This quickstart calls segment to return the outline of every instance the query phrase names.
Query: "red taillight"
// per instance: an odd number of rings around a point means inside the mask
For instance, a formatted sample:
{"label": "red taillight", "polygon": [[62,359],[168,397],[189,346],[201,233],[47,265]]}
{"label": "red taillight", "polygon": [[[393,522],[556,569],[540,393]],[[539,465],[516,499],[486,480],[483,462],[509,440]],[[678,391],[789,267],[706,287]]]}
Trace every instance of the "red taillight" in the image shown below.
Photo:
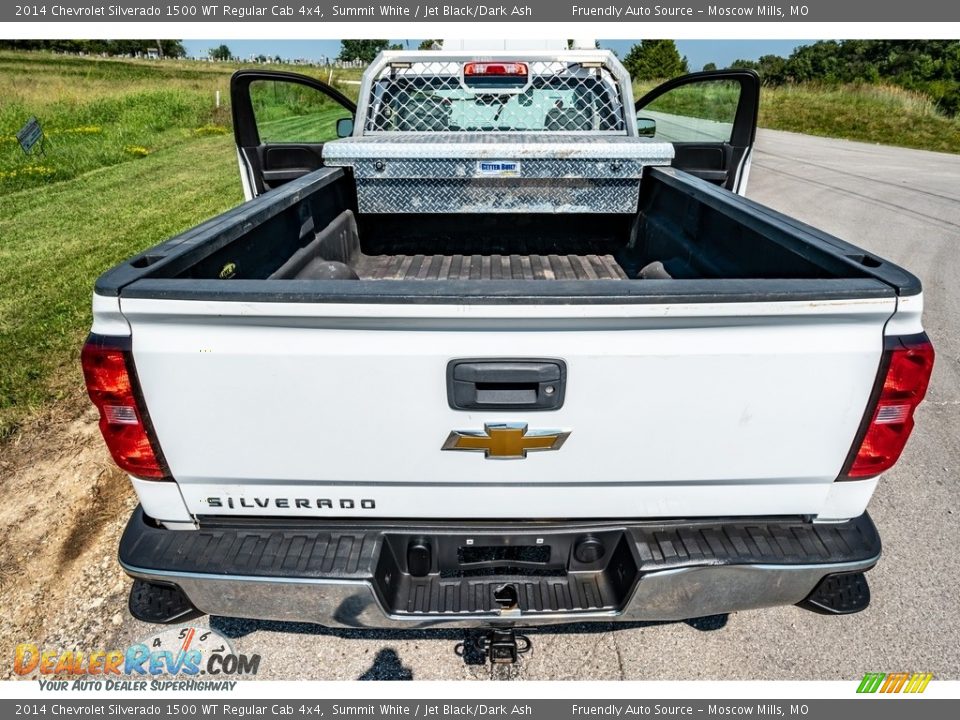
{"label": "red taillight", "polygon": [[100,414],[99,428],[116,463],[124,470],[133,475],[144,478],[167,478],[169,474],[159,448],[151,438],[151,430],[145,408],[140,401],[127,338],[115,338],[91,335],[84,346],[80,357],[88,393]]}
{"label": "red taillight", "polygon": [[528,73],[528,67],[526,63],[518,62],[469,62],[464,65],[464,75],[469,77],[478,76],[526,76]]}
{"label": "red taillight", "polygon": [[894,465],[902,452],[914,426],[913,413],[926,393],[934,362],[934,349],[926,334],[894,338],[884,358],[886,368],[879,391],[874,393],[875,406],[870,409],[869,422],[858,436],[862,438],[840,478],[857,478],[877,475]]}

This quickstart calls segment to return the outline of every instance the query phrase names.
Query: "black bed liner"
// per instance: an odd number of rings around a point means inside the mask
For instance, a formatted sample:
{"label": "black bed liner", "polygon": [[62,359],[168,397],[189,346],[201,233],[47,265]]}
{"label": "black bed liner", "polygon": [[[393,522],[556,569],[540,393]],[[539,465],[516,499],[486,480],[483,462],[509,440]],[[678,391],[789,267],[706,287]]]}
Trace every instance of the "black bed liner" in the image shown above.
{"label": "black bed liner", "polygon": [[612,255],[468,255],[457,254],[453,255],[361,255],[352,265],[361,279],[430,280],[449,279],[474,280],[626,280],[627,276]]}
{"label": "black bed liner", "polygon": [[[863,299],[920,294],[920,280],[896,265],[787,216],[671,168],[647,168],[640,195],[660,189],[683,226],[651,225],[654,234],[667,239],[671,233],[692,233],[681,248],[695,253],[698,234],[708,216],[767,239],[779,258],[795,258],[797,266],[784,277],[725,277],[722,254],[712,268],[720,275],[709,277],[666,280],[558,279],[545,284],[514,280],[516,273],[502,279],[477,278],[472,259],[466,279],[462,271],[443,282],[419,282],[423,264],[416,270],[416,280],[401,258],[389,282],[365,279],[360,272],[355,280],[301,279],[265,279],[272,270],[258,278],[218,280],[216,274],[234,249],[253,254],[250,262],[261,263],[278,252],[274,241],[280,231],[294,237],[312,227],[311,214],[325,224],[351,204],[348,178],[340,168],[323,168],[181,234],[104,273],[95,284],[98,295],[150,298],[277,302],[420,303],[468,302],[477,304],[521,302],[551,304],[737,302],[797,300]],[[736,238],[720,232],[725,252],[749,263],[763,260],[737,249]],[[376,260],[359,269],[375,274]],[[811,267],[823,268],[820,276],[805,275]],[[600,265],[613,271],[606,259]]]}
{"label": "black bed liner", "polygon": [[402,238],[402,232],[410,233],[409,228],[399,227],[386,239],[382,238],[365,252],[354,213],[346,208],[316,232],[308,243],[294,251],[290,257],[268,276],[267,280],[530,280],[625,280],[629,278],[613,255],[608,253],[612,243],[587,239],[576,243],[578,253],[558,253],[557,242],[523,238],[514,245],[515,253],[502,254],[503,245],[494,248],[490,238],[441,237],[442,228],[425,229],[432,224],[426,218],[421,222],[433,253],[419,252],[423,243]]}

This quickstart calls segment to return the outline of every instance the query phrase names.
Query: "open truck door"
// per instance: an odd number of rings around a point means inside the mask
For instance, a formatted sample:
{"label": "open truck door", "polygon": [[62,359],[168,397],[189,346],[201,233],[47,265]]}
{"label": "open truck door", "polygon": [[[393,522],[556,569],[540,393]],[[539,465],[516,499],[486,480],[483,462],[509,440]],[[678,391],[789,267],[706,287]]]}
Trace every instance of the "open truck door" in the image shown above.
{"label": "open truck door", "polygon": [[749,70],[721,70],[693,73],[673,79],[655,88],[640,98],[635,105],[639,135],[673,143],[675,150],[672,166],[740,194],[745,194],[757,124],[760,84],[758,74]]}
{"label": "open truck door", "polygon": [[245,196],[248,200],[317,169],[322,165],[323,142],[352,134],[356,104],[337,89],[319,80],[295,73],[257,70],[241,70],[233,75],[231,81],[231,97],[234,132]]}

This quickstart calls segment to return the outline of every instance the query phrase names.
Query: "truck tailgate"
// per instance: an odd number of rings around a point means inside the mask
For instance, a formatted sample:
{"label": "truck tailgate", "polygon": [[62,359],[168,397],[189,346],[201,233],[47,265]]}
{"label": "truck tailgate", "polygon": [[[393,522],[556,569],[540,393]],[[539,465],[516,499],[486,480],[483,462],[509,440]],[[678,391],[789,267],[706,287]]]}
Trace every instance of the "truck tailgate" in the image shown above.
{"label": "truck tailgate", "polygon": [[[896,296],[863,300],[646,304],[521,305],[300,303],[121,298],[121,310],[131,326],[136,370],[162,452],[193,514],[414,518],[620,518],[819,514],[849,451],[871,394],[881,356],[884,324],[895,312]],[[453,358],[558,358],[566,363],[565,399],[559,410],[523,412],[452,410],[447,397],[447,365]],[[483,453],[442,451],[451,431],[480,432],[490,423],[521,423],[536,431],[570,432],[560,449],[513,460],[486,458]]]}

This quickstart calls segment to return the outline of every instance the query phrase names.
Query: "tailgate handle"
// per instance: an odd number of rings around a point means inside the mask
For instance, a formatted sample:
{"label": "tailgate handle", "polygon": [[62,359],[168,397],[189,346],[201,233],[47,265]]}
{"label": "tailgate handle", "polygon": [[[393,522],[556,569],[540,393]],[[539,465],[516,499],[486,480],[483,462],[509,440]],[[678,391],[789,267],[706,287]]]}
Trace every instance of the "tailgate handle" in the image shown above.
{"label": "tailgate handle", "polygon": [[564,361],[555,359],[487,360],[462,359],[450,361],[447,368],[448,401],[451,408],[462,410],[553,410],[562,407],[565,391],[566,369]]}

